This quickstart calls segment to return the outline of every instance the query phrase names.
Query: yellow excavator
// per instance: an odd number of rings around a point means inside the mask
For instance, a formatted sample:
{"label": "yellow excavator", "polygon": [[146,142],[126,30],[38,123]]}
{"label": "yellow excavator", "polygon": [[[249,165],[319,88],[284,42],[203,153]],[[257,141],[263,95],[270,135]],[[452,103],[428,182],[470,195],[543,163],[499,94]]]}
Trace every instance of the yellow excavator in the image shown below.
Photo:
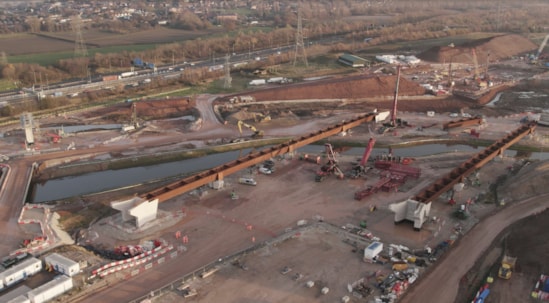
{"label": "yellow excavator", "polygon": [[242,130],[242,126],[243,126],[251,130],[253,133],[251,137],[254,138],[259,138],[263,137],[264,134],[263,131],[259,130],[255,127],[240,120],[238,122],[238,126],[241,137],[243,133]]}
{"label": "yellow excavator", "polygon": [[504,255],[501,264],[501,266],[498,271],[498,276],[501,278],[506,279],[510,279],[512,275],[512,270],[513,272],[516,262],[517,258]]}
{"label": "yellow excavator", "polygon": [[255,118],[254,116],[254,120],[255,122],[259,122],[261,123],[271,121],[271,116],[269,115],[265,115],[261,113],[256,113]]}

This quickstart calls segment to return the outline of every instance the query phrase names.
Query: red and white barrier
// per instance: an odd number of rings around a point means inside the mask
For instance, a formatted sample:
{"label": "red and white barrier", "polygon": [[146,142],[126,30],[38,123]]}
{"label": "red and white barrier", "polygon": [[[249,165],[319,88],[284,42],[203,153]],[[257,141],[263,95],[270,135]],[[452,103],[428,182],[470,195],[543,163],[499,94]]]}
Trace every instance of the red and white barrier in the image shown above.
{"label": "red and white barrier", "polygon": [[90,280],[98,276],[102,278],[113,273],[133,267],[144,263],[149,262],[165,254],[174,249],[175,248],[171,245],[167,246],[161,246],[157,247],[152,250],[128,259],[119,261],[112,262],[92,271],[92,276],[90,276]]}

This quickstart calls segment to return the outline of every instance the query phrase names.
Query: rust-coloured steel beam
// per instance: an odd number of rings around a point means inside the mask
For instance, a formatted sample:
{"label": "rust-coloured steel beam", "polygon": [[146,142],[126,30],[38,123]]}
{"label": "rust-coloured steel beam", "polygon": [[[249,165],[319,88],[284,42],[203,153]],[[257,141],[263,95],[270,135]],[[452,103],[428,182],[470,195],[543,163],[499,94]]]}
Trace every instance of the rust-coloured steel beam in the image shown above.
{"label": "rust-coloured steel beam", "polygon": [[454,121],[446,122],[448,123],[443,124],[443,130],[447,130],[451,128],[464,127],[475,125],[481,125],[483,120],[482,118],[470,118],[466,119],[462,119]]}
{"label": "rust-coloured steel beam", "polygon": [[412,199],[420,202],[427,203],[432,201],[439,197],[440,195],[449,190],[456,184],[463,181],[465,178],[476,170],[480,168],[497,156],[501,154],[508,148],[520,140],[527,135],[533,133],[537,124],[532,123],[520,127],[511,133],[491,145],[484,150],[463,163],[459,166],[443,177],[424,189]]}
{"label": "rust-coloured steel beam", "polygon": [[349,121],[345,121],[301,137],[295,138],[287,142],[249,154],[238,159],[182,179],[168,185],[140,195],[140,197],[149,200],[157,198],[159,202],[163,202],[167,200],[214,181],[219,180],[223,180],[224,177],[251,166],[277,156],[291,152],[301,147],[348,130],[364,123],[375,120],[375,114],[371,113],[353,119]]}

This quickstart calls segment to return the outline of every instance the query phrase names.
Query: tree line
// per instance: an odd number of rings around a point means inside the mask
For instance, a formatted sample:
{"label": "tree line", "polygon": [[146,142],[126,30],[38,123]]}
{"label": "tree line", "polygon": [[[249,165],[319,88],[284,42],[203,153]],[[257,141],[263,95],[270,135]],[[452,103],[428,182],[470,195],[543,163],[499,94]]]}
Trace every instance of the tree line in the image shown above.
{"label": "tree line", "polygon": [[[332,35],[345,35],[346,39],[332,46],[332,50],[353,49],[355,45],[366,38],[374,38],[367,45],[374,45],[393,42],[446,37],[473,32],[502,32],[525,33],[544,31],[545,18],[549,13],[549,6],[534,5],[539,2],[534,0],[517,3],[510,0],[498,1],[494,0],[438,1],[359,1],[355,0],[337,1],[328,2],[314,1],[300,1],[300,8],[303,18],[303,35],[307,41],[319,39]],[[129,69],[132,59],[139,57],[145,61],[163,65],[188,61],[208,59],[222,63],[225,54],[252,52],[259,49],[295,44],[297,16],[297,6],[286,6],[285,10],[270,8],[263,2],[258,5],[255,14],[272,23],[272,27],[259,28],[239,26],[221,36],[206,37],[160,45],[154,49],[141,52],[126,51],[106,54],[97,53],[92,57],[61,60],[53,66],[44,67],[36,64],[0,62],[0,71],[3,78],[19,82],[24,86],[36,84],[42,76],[40,83],[57,81],[67,78],[86,77],[88,73]],[[174,26],[191,29],[208,28],[210,24],[188,11],[182,14],[174,15]],[[530,2],[536,9],[523,3]]]}

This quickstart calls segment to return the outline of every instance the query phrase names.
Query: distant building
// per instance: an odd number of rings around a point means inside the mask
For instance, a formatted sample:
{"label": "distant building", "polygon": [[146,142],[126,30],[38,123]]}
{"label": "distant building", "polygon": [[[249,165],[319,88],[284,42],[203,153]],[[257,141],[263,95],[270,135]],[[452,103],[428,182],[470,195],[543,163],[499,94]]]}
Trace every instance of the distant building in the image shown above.
{"label": "distant building", "polygon": [[386,63],[393,64],[397,62],[397,59],[395,55],[379,55],[375,57],[378,60]]}
{"label": "distant building", "polygon": [[339,55],[338,61],[346,65],[353,67],[365,67],[367,60],[364,59],[354,55],[348,54],[344,54],[340,56]]}
{"label": "distant building", "polygon": [[238,16],[236,14],[234,15],[220,15],[216,16],[216,19],[218,23],[222,24],[228,21],[236,21],[238,20]]}
{"label": "distant building", "polygon": [[410,65],[416,65],[420,63],[422,61],[416,57],[411,55],[412,56],[406,56],[404,57],[404,61]]}

